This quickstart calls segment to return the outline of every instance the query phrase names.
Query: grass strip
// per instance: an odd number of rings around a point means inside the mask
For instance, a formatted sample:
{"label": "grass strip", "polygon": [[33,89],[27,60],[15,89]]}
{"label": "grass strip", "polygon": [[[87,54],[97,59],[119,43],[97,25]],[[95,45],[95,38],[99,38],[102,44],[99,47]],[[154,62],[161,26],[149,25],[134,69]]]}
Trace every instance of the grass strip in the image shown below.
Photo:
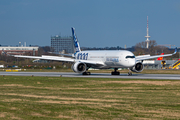
{"label": "grass strip", "polygon": [[44,119],[48,120],[59,119],[126,119],[130,120],[139,119],[180,119],[180,81],[162,80],[144,80],[124,79],[106,78],[108,79],[100,78],[76,78],[54,77],[40,77],[18,76],[8,76],[2,77],[1,75],[0,80],[0,119],[24,119],[28,120],[33,119],[37,119],[39,120]]}

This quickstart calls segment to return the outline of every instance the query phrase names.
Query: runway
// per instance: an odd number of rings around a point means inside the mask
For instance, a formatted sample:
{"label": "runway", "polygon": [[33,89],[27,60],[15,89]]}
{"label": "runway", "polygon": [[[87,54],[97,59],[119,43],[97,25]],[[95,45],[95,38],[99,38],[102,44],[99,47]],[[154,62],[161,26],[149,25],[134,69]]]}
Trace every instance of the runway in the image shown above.
{"label": "runway", "polygon": [[57,77],[76,77],[93,78],[121,78],[138,79],[154,79],[171,80],[180,80],[180,74],[133,74],[132,76],[128,76],[127,73],[121,73],[121,75],[112,75],[109,73],[91,73],[91,75],[84,75],[71,72],[0,72],[0,75],[3,76],[3,75],[8,76],[40,76]]}

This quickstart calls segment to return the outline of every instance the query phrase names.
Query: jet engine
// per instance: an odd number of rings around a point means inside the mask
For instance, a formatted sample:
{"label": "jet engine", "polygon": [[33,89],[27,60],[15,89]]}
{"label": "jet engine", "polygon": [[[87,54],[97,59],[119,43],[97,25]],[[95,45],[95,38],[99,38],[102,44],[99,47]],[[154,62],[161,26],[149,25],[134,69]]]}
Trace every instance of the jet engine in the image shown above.
{"label": "jet engine", "polygon": [[77,62],[73,64],[71,68],[72,68],[73,71],[77,73],[81,73],[86,72],[86,68],[87,68],[86,64],[81,62]]}
{"label": "jet engine", "polygon": [[139,63],[136,63],[134,67],[130,68],[131,71],[134,72],[138,73],[143,71],[144,67],[144,66],[141,62],[137,62]]}

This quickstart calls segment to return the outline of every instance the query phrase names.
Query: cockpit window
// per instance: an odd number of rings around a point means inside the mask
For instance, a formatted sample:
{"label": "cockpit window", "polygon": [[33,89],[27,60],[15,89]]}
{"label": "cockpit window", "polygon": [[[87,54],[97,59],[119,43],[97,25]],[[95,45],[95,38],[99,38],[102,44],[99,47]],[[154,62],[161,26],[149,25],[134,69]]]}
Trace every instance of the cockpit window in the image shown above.
{"label": "cockpit window", "polygon": [[126,58],[135,58],[135,56],[126,56]]}

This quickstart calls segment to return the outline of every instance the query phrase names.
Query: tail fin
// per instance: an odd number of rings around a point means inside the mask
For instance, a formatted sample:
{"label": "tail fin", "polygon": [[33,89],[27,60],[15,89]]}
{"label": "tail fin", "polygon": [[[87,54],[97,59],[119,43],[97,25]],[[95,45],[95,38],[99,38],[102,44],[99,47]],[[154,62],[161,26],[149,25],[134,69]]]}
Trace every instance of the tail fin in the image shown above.
{"label": "tail fin", "polygon": [[74,42],[75,50],[75,54],[77,52],[81,52],[80,46],[78,41],[77,38],[76,34],[75,33],[75,28],[72,27],[72,33]]}
{"label": "tail fin", "polygon": [[[158,60],[163,60],[163,57],[159,57],[159,58],[156,59]],[[164,53],[161,53],[161,55],[164,55]]]}

